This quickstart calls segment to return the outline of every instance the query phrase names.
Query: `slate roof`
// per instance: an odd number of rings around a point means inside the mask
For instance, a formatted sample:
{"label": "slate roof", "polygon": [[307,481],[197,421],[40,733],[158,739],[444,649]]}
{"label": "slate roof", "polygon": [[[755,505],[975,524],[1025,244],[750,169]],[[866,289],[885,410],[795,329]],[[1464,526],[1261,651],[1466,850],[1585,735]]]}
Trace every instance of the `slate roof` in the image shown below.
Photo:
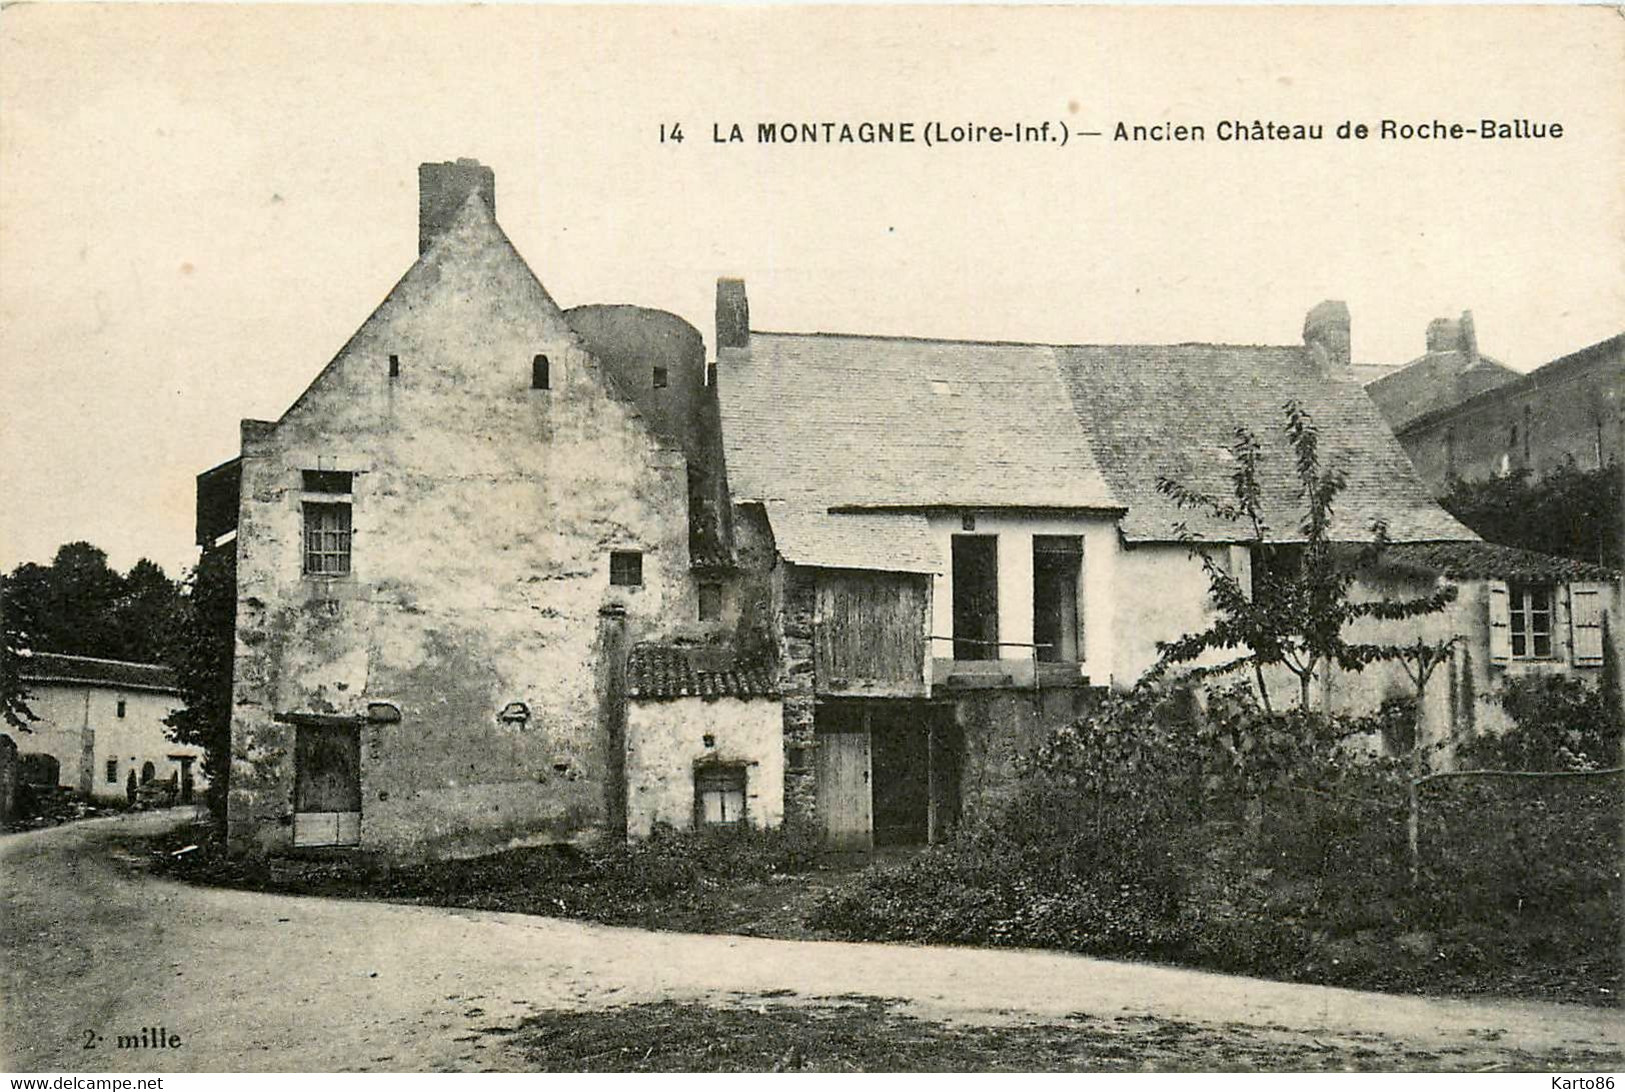
{"label": "slate roof", "polygon": [[695,670],[686,650],[678,647],[642,642],[633,648],[628,662],[628,696],[633,699],[666,700],[686,697],[717,698],[777,698],[777,690],[772,671],[765,665],[747,665],[719,671]]}
{"label": "slate roof", "polygon": [[1349,483],[1334,505],[1333,537],[1345,541],[1365,540],[1373,519],[1384,518],[1394,541],[1477,540],[1477,536],[1438,506],[1360,383],[1351,376],[1331,378],[1319,372],[1302,346],[1174,345],[1072,346],[1059,351],[1059,367],[1078,418],[1115,492],[1127,500],[1128,511],[1120,527],[1126,540],[1173,541],[1175,525],[1184,520],[1192,532],[1215,542],[1249,537],[1249,527],[1212,518],[1197,510],[1182,510],[1155,490],[1157,476],[1164,475],[1223,500],[1230,499],[1235,464],[1229,452],[1237,426],[1248,426],[1260,443],[1264,509],[1274,540],[1297,539],[1303,507],[1298,495],[1294,456],[1284,433],[1286,402],[1296,399],[1311,415],[1319,429],[1322,467],[1342,467]]}
{"label": "slate roof", "polygon": [[1383,554],[1383,562],[1409,569],[1440,574],[1453,579],[1493,579],[1556,582],[1582,581],[1611,582],[1620,579],[1620,573],[1601,565],[1487,542],[1440,542],[1396,545]]}
{"label": "slate roof", "polygon": [[166,666],[42,652],[23,652],[18,655],[17,666],[21,678],[28,682],[103,686],[114,689],[143,690],[178,693],[173,671]]}
{"label": "slate roof", "polygon": [[[783,556],[798,563],[906,571],[940,571],[942,563],[920,517],[894,511],[932,507],[1012,507],[1122,509],[1067,407],[1051,346],[824,334],[753,333],[747,346],[720,351],[718,385],[729,478],[737,502],[764,502]],[[831,516],[831,507],[874,510]]]}
{"label": "slate roof", "polygon": [[1468,358],[1459,350],[1430,352],[1369,383],[1366,389],[1393,430],[1399,432],[1423,417],[1483,392],[1520,379],[1519,373],[1488,357],[1480,356],[1476,364],[1469,365]]}

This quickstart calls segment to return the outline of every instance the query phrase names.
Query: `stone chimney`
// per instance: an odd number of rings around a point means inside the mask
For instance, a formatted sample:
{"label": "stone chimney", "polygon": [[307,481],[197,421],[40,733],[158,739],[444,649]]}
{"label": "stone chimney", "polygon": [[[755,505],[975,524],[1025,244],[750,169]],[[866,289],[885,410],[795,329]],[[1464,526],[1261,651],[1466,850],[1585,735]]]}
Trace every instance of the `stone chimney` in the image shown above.
{"label": "stone chimney", "polygon": [[748,300],[744,280],[735,278],[718,278],[716,293],[716,345],[719,352],[724,348],[743,348],[748,346],[750,329]]}
{"label": "stone chimney", "polygon": [[466,202],[470,193],[478,192],[494,216],[495,212],[494,177],[493,170],[474,159],[461,158],[454,162],[424,163],[419,166],[420,213],[419,218],[419,254],[426,252],[436,238],[448,228]]}
{"label": "stone chimney", "polygon": [[1351,367],[1351,323],[1349,310],[1345,302],[1328,300],[1318,304],[1307,313],[1303,329],[1303,339],[1306,347],[1324,372],[1335,375],[1347,373]]}
{"label": "stone chimney", "polygon": [[1471,311],[1464,311],[1459,319],[1437,318],[1429,323],[1426,334],[1426,352],[1431,353],[1460,352],[1464,359],[1464,367],[1473,367],[1480,359],[1473,318]]}

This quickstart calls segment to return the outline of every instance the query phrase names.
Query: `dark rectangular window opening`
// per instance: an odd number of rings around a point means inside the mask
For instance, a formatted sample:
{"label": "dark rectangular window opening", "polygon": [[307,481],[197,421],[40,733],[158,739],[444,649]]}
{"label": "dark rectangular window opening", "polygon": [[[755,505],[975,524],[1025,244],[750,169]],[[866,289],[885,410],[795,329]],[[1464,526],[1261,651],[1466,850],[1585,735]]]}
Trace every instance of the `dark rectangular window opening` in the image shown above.
{"label": "dark rectangular window opening", "polygon": [[652,386],[657,389],[667,387],[669,377],[668,370],[665,366],[653,366],[652,375]]}
{"label": "dark rectangular window opening", "polygon": [[722,605],[722,585],[715,582],[702,582],[698,588],[698,615],[700,621],[711,621],[720,617]]}
{"label": "dark rectangular window opening", "polygon": [[642,575],[642,556],[640,551],[612,551],[610,555],[610,583],[614,586],[641,586],[643,582]]}
{"label": "dark rectangular window opening", "polygon": [[1303,548],[1301,544],[1286,543],[1255,546],[1251,552],[1251,595],[1255,601],[1296,579],[1302,567],[1303,557]]}
{"label": "dark rectangular window opening", "polygon": [[327,470],[304,470],[302,473],[303,491],[313,493],[338,494],[348,494],[352,492],[354,472]]}
{"label": "dark rectangular window opening", "polygon": [[1553,657],[1553,617],[1554,589],[1548,585],[1525,585],[1511,584],[1509,588],[1510,638],[1513,658],[1546,659]]}
{"label": "dark rectangular window opening", "polygon": [[1082,538],[1077,536],[1034,535],[1033,540],[1034,601],[1034,641],[1037,659],[1042,662],[1076,662],[1080,660],[1081,634],[1078,598],[1083,556]]}
{"label": "dark rectangular window opening", "polygon": [[126,717],[127,709],[127,702],[123,699],[119,699],[116,704],[116,717],[122,719]]}
{"label": "dark rectangular window opening", "polygon": [[388,374],[391,379],[400,377],[400,362],[398,354],[389,354],[388,359]]}
{"label": "dark rectangular window opening", "polygon": [[118,779],[118,759],[107,759],[105,766],[105,779],[107,784],[116,784]]}
{"label": "dark rectangular window opening", "polygon": [[952,602],[954,659],[964,661],[999,660],[997,535],[952,535]]}
{"label": "dark rectangular window opening", "polygon": [[308,575],[347,575],[351,570],[351,508],[349,504],[306,502],[304,506],[304,572]]}
{"label": "dark rectangular window opening", "polygon": [[549,358],[544,354],[536,354],[533,359],[532,366],[531,389],[546,390],[550,389],[550,365]]}
{"label": "dark rectangular window opening", "polygon": [[736,826],[744,821],[746,813],[746,771],[743,765],[719,765],[697,768],[694,775],[695,785],[695,808],[697,825],[712,826]]}

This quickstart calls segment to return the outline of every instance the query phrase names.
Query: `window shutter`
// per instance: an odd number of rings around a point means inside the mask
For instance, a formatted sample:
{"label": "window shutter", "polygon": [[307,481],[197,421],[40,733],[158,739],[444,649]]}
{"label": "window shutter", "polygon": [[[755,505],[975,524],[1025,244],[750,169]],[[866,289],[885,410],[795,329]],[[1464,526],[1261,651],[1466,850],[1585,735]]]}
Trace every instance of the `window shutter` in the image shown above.
{"label": "window shutter", "polygon": [[1601,620],[1601,597],[1599,589],[1595,586],[1571,585],[1569,590],[1571,635],[1573,662],[1578,665],[1597,665],[1602,663],[1603,655]]}
{"label": "window shutter", "polygon": [[1507,663],[1510,659],[1510,626],[1508,586],[1504,581],[1492,580],[1487,583],[1487,596],[1489,631],[1489,652],[1491,663]]}

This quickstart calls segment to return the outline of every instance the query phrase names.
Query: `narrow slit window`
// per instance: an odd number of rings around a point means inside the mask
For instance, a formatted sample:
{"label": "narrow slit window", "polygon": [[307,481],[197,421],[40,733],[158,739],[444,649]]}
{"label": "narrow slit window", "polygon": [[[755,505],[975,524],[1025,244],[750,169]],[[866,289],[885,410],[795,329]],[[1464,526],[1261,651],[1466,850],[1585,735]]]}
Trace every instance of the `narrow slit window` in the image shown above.
{"label": "narrow slit window", "polygon": [[388,359],[388,376],[392,379],[400,377],[400,362],[398,354],[389,354]]}
{"label": "narrow slit window", "polygon": [[117,718],[122,719],[126,717],[127,711],[127,702],[123,699],[119,699],[116,704],[116,714]]}
{"label": "narrow slit window", "polygon": [[667,367],[658,365],[653,367],[652,372],[652,386],[656,389],[664,388],[668,386],[669,375]]}
{"label": "narrow slit window", "polygon": [[538,390],[550,390],[550,362],[548,356],[544,354],[537,354],[533,357],[531,381],[531,388]]}
{"label": "narrow slit window", "polygon": [[638,551],[612,551],[610,555],[610,583],[614,586],[641,586],[643,582],[642,565],[642,554]]}

